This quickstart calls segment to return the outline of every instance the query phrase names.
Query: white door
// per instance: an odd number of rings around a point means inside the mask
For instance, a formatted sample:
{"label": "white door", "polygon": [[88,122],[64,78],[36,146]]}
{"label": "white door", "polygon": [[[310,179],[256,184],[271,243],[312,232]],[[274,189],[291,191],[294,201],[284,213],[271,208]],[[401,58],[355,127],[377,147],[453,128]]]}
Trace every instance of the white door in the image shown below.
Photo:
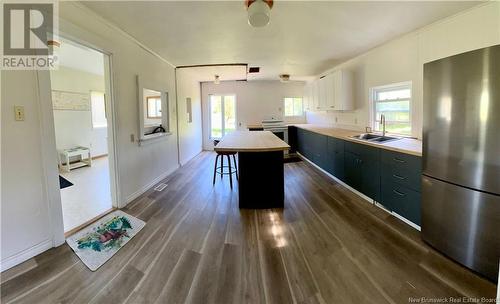
{"label": "white door", "polygon": [[210,95],[210,139],[220,139],[225,135],[235,130],[236,130],[236,95]]}

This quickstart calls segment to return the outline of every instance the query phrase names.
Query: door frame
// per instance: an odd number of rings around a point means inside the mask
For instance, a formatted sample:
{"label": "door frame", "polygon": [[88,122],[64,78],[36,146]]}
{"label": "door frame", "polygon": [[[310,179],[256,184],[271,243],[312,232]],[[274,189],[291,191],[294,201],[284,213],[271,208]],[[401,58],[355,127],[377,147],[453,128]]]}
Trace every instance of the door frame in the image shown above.
{"label": "door frame", "polygon": [[[58,177],[57,160],[57,151],[55,143],[55,131],[52,98],[51,94],[52,88],[50,72],[46,70],[37,70],[36,75],[38,82],[38,93],[40,101],[40,106],[39,111],[41,119],[40,135],[43,154],[43,164],[46,190],[49,207],[49,217],[51,220],[52,242],[55,248],[65,242],[61,197],[59,183],[56,183]],[[123,204],[120,192],[118,157],[118,151],[116,146],[117,140],[116,112],[115,103],[114,85],[113,62],[113,54],[88,42],[65,33],[59,32],[59,37],[68,40],[99,52],[103,54],[104,58],[105,99],[107,111],[108,160],[109,164],[110,190],[112,201],[112,208],[121,208]]]}
{"label": "door frame", "polygon": [[224,106],[225,97],[228,96],[234,96],[234,101],[235,105],[234,106],[235,126],[236,130],[238,128],[237,111],[237,95],[232,93],[228,93],[230,94],[208,94],[208,134],[209,140],[213,140],[217,138],[212,138],[211,129],[212,116],[211,107],[211,96],[221,96],[221,113],[222,119],[221,132],[222,136],[221,138],[225,136],[225,131]]}

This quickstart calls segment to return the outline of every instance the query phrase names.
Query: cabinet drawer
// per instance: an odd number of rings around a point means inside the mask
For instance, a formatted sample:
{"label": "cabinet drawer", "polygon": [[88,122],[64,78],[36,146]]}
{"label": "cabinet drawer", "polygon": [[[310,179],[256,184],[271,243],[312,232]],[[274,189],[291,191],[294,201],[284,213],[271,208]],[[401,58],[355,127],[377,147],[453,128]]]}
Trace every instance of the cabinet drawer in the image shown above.
{"label": "cabinet drawer", "polygon": [[421,218],[421,194],[407,187],[402,186],[398,184],[385,181],[382,181],[381,202],[385,207],[416,224],[420,226]]}
{"label": "cabinet drawer", "polygon": [[417,171],[409,169],[392,166],[383,163],[382,166],[381,179],[384,181],[397,184],[401,186],[407,187],[417,192],[421,192],[421,175],[420,171]]}
{"label": "cabinet drawer", "polygon": [[419,192],[421,191],[421,175],[422,171],[421,158],[416,156],[384,150],[381,152],[382,167],[382,171],[381,175],[383,180],[391,181]]}

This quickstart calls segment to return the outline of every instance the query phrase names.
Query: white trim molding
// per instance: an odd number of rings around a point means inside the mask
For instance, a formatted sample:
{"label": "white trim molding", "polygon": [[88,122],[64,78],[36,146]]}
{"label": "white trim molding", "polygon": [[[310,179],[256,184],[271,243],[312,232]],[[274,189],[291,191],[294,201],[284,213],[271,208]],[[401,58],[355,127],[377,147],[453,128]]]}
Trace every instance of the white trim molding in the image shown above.
{"label": "white trim molding", "polygon": [[24,250],[14,255],[9,257],[2,260],[0,264],[0,271],[4,271],[13,267],[49,249],[53,247],[53,239],[48,239],[38,244]]}
{"label": "white trim molding", "polygon": [[121,207],[124,207],[131,202],[147,191],[161,181],[173,173],[178,169],[180,168],[180,165],[179,165],[173,169],[162,174],[156,178],[154,179],[149,183],[135,192],[129,195],[126,199],[123,206]]}
{"label": "white trim molding", "polygon": [[374,205],[392,215],[403,222],[415,229],[421,232],[421,227],[412,222],[400,215],[394,212],[387,209],[382,205],[378,202],[351,187],[344,182],[339,179],[323,169],[302,155],[298,152],[296,153],[305,161],[312,165],[331,178],[354,193],[368,202]]}

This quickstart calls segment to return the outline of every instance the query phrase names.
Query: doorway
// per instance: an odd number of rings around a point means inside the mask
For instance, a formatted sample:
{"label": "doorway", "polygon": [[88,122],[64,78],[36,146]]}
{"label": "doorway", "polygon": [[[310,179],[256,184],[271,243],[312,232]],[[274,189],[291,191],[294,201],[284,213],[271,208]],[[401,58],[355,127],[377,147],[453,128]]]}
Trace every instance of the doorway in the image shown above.
{"label": "doorway", "polygon": [[65,234],[70,234],[82,228],[113,209],[116,204],[114,189],[113,142],[113,131],[111,115],[111,98],[108,98],[110,89],[109,56],[92,48],[68,39],[61,39],[61,44],[57,51],[59,58],[59,68],[50,71],[52,104],[59,174],[60,191]]}
{"label": "doorway", "polygon": [[223,137],[223,136],[236,130],[236,95],[209,95],[210,119],[210,139],[219,139]]}

